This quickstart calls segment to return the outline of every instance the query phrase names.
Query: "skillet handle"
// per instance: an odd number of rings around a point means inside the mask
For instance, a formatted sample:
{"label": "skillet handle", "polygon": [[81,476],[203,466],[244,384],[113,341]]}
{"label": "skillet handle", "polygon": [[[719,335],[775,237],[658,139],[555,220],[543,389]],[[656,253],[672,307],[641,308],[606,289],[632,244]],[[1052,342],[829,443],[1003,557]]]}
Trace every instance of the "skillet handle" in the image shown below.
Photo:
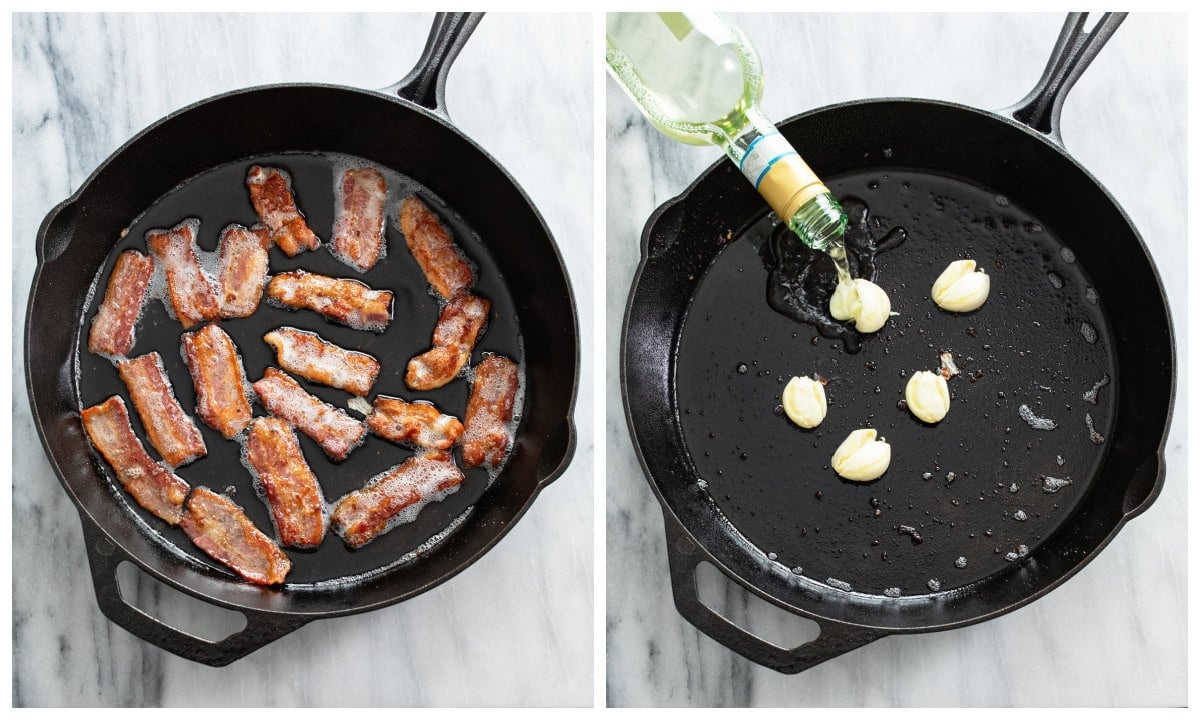
{"label": "skillet handle", "polygon": [[793,648],[784,648],[757,637],[708,607],[700,600],[696,580],[696,570],[700,562],[714,560],[695,543],[669,511],[664,511],[671,582],[676,607],[685,619],[714,640],[755,663],[786,674],[798,673],[885,636],[885,632],[822,620],[818,622],[821,633],[817,638]]}
{"label": "skillet handle", "polygon": [[389,94],[394,94],[428,109],[449,122],[445,99],[445,81],[450,68],[484,14],[480,12],[456,13],[438,12],[435,17],[423,52],[414,68],[399,82],[380,91]]}
{"label": "skillet handle", "polygon": [[1129,13],[1105,13],[1091,31],[1085,32],[1084,27],[1088,14],[1076,12],[1068,15],[1039,82],[1027,96],[1014,105],[1001,111],[1046,136],[1058,145],[1063,146],[1060,121],[1061,110],[1067,94]]}
{"label": "skillet handle", "polygon": [[219,641],[209,641],[179,630],[152,617],[124,600],[117,578],[117,570],[122,561],[133,560],[103,535],[88,518],[82,517],[82,521],[96,597],[101,610],[110,620],[144,641],[189,660],[217,667],[224,666],[303,626],[308,619],[238,608],[247,621],[244,628]]}

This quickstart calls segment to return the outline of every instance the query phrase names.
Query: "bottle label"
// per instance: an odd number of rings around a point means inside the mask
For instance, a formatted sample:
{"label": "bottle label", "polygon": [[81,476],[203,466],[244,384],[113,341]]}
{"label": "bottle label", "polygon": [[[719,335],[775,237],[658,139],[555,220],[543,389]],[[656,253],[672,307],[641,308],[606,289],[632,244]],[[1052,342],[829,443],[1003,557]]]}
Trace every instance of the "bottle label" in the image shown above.
{"label": "bottle label", "polygon": [[763,179],[776,163],[785,158],[799,155],[782,134],[775,132],[758,137],[750,144],[741,161],[740,168],[747,179],[758,189]]}

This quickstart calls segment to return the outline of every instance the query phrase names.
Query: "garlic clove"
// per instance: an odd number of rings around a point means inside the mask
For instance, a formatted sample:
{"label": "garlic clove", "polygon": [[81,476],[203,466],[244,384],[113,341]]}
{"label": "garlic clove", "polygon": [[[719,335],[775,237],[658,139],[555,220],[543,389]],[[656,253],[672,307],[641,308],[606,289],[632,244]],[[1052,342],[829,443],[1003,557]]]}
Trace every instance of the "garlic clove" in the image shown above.
{"label": "garlic clove", "polygon": [[857,278],[850,282],[839,283],[831,297],[829,307],[831,315],[838,320],[853,320],[858,331],[865,333],[873,333],[881,329],[890,316],[891,310],[890,298],[881,287],[863,278]]}
{"label": "garlic clove", "polygon": [[890,317],[891,309],[890,299],[887,294],[880,286],[863,279],[857,279],[860,308],[855,324],[857,331],[865,333],[871,333],[879,331]]}
{"label": "garlic clove", "polygon": [[977,273],[976,261],[967,259],[951,262],[935,281],[931,290],[931,298],[943,309],[954,312],[968,312],[978,309],[987,299],[990,292],[990,277],[980,269]]}
{"label": "garlic clove", "polygon": [[877,479],[885,472],[890,464],[891,448],[882,438],[877,439],[877,431],[871,427],[852,431],[833,454],[831,465],[837,474],[847,480],[863,482]]}
{"label": "garlic clove", "polygon": [[946,380],[941,374],[928,371],[917,371],[911,376],[905,388],[905,401],[912,414],[925,423],[934,424],[941,421],[947,415],[950,405],[948,386]]}
{"label": "garlic clove", "polygon": [[819,425],[825,418],[827,411],[827,400],[822,384],[807,377],[793,377],[785,387],[782,397],[782,404],[785,412],[791,421],[802,428],[811,429]]}

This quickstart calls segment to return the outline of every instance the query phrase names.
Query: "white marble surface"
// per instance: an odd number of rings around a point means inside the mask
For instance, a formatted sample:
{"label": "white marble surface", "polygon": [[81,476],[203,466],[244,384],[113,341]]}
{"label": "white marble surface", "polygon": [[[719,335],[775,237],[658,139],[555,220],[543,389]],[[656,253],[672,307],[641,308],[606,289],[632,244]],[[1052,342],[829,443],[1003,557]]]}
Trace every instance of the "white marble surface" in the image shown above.
{"label": "white marble surface", "polygon": [[[1038,602],[993,621],[945,633],[888,637],[794,677],[752,665],[698,632],[677,613],[671,600],[660,508],[643,477],[629,441],[616,371],[623,309],[638,259],[637,240],[651,210],[681,191],[720,154],[717,149],[687,147],[664,139],[643,121],[613,81],[607,83],[607,517],[607,698],[610,705],[1055,706],[1183,705],[1187,703],[1186,380],[1181,385],[1167,451],[1167,481],[1162,495],[1080,574]],[[833,102],[880,96],[929,97],[992,109],[1015,103],[1035,84],[1062,22],[1062,15],[838,15],[734,16],[759,47],[767,75],[764,109],[776,119]],[[1186,36],[1183,16],[1132,14],[1071,93],[1063,114],[1063,134],[1068,150],[1104,184],[1130,215],[1156,259],[1176,321],[1179,367],[1187,368],[1186,305]],[[737,589],[723,599],[729,612],[772,638],[788,624],[746,605],[746,594]]]}
{"label": "white marble surface", "polygon": [[[220,92],[269,82],[323,82],[375,89],[399,80],[419,56],[431,15],[15,15],[13,25],[14,204],[13,223],[13,543],[13,701],[14,705],[591,705],[593,683],[592,388],[592,213],[592,27],[589,15],[486,16],[448,77],[448,110],[459,128],[490,151],[524,188],[545,217],[566,259],[579,303],[584,364],[576,418],[580,441],[571,470],[546,490],[508,536],[486,556],[448,583],[407,602],[368,614],[315,622],[224,669],[208,668],[165,653],[109,623],[98,609],[91,588],[77,515],[44,457],[31,421],[24,389],[21,331],[34,264],[33,239],[44,212],[74,191],[98,163],[134,133],[177,108]],[[207,616],[144,585],[138,589],[169,614]],[[534,132],[533,117],[554,131]],[[566,158],[575,172],[554,172]]]}

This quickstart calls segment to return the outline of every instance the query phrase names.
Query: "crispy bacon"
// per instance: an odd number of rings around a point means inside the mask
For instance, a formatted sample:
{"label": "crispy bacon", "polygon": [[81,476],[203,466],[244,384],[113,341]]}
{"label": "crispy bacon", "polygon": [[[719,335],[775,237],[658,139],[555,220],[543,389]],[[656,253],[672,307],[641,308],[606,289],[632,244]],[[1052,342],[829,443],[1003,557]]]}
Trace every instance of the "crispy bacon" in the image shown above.
{"label": "crispy bacon", "polygon": [[179,523],[183,504],[190,486],[165,466],[150,457],[133,431],[124,401],[118,396],[112,396],[104,402],[81,411],[83,424],[93,444],[113,469],[120,483],[139,505],[173,526]]}
{"label": "crispy bacon", "polygon": [[275,585],[283,582],[291,567],[291,561],[280,548],[254,525],[238,505],[204,487],[198,487],[190,496],[180,525],[183,530],[200,549],[247,581],[263,585]]}
{"label": "crispy bacon", "polygon": [[373,167],[346,169],[341,181],[340,203],[337,207],[333,230],[332,254],[340,260],[362,272],[370,270],[378,260],[384,245],[384,211],[387,198],[386,182],[382,174]]}
{"label": "crispy bacon", "polygon": [[265,409],[272,414],[287,421],[317,442],[328,456],[338,461],[345,459],[361,442],[367,430],[363,423],[350,417],[346,412],[324,402],[307,392],[293,379],[277,369],[268,367],[262,379],[254,383],[253,387]]}
{"label": "crispy bacon", "polygon": [[338,501],[331,518],[335,528],[349,546],[358,548],[401,523],[413,520],[426,502],[440,500],[457,489],[465,478],[448,453],[441,451],[430,451],[415,456],[369,481],[363,489],[349,493]]}
{"label": "crispy bacon", "polygon": [[88,347],[89,352],[102,355],[121,356],[128,354],[134,346],[136,324],[141,315],[146,290],[153,273],[155,262],[152,257],[133,250],[125,250],[117,257],[107,287],[103,302],[92,322],[89,334]]}
{"label": "crispy bacon", "polygon": [[192,376],[196,394],[196,412],[204,422],[218,431],[228,440],[240,432],[251,422],[252,412],[245,388],[246,384],[244,369],[236,347],[227,333],[217,325],[211,324],[198,331],[183,334],[182,339],[185,360]]}
{"label": "crispy bacon", "polygon": [[317,480],[304,458],[294,431],[285,421],[271,417],[261,417],[254,420],[247,438],[247,460],[265,493],[282,545],[290,547],[314,547],[320,544],[324,536],[325,528],[323,495]]}
{"label": "crispy bacon", "polygon": [[468,363],[472,351],[482,329],[487,322],[490,305],[489,301],[465,292],[451,299],[443,309],[433,332],[433,349],[415,357],[409,363],[405,382],[412,390],[431,390],[449,383]]}
{"label": "crispy bacon", "polygon": [[176,398],[158,352],[152,352],[134,359],[118,362],[118,370],[121,378],[130,392],[130,396],[152,443],[167,464],[176,467],[190,462],[207,454],[207,449],[201,433],[190,416],[186,414]]}
{"label": "crispy bacon", "polygon": [[288,327],[283,327],[264,335],[263,339],[275,349],[278,363],[283,369],[317,383],[345,390],[355,395],[366,396],[380,372],[380,364],[371,355],[344,349],[326,341],[315,333]]}
{"label": "crispy bacon", "polygon": [[375,290],[356,280],[339,279],[298,270],[275,275],[268,284],[268,297],[281,306],[293,309],[308,309],[319,313],[327,318],[356,329],[380,332],[385,329],[391,318],[392,292]]}
{"label": "crispy bacon", "polygon": [[239,225],[231,225],[222,231],[218,245],[219,265],[220,312],[221,318],[236,318],[247,317],[254,313],[261,300],[268,270],[268,254],[271,242],[266,228],[260,227],[248,229]]}
{"label": "crispy bacon", "polygon": [[432,403],[420,402],[410,403],[398,398],[380,396],[375,399],[374,410],[366,421],[370,430],[379,436],[396,443],[411,444],[428,449],[447,450],[455,445],[465,429],[457,418],[443,414]]}
{"label": "crispy bacon", "polygon": [[496,468],[502,463],[507,452],[510,440],[506,424],[512,421],[515,399],[519,383],[518,366],[507,358],[495,355],[485,358],[475,369],[475,377],[465,416],[462,456],[465,467],[470,468],[485,464]]}
{"label": "crispy bacon", "polygon": [[252,203],[262,222],[267,226],[272,241],[291,258],[305,250],[315,250],[319,245],[319,240],[307,224],[302,213],[297,209],[288,174],[280,169],[255,165],[249,168],[246,181]]}
{"label": "crispy bacon", "polygon": [[475,280],[472,268],[466,261],[461,252],[439,220],[417,196],[410,196],[402,202],[399,215],[401,226],[408,248],[422,269],[428,281],[441,296],[448,300],[473,286]]}
{"label": "crispy bacon", "polygon": [[170,300],[176,316],[186,330],[203,321],[219,318],[220,306],[210,278],[202,270],[195,251],[195,230],[199,222],[191,218],[168,230],[152,230],[147,233],[147,245],[165,269]]}

